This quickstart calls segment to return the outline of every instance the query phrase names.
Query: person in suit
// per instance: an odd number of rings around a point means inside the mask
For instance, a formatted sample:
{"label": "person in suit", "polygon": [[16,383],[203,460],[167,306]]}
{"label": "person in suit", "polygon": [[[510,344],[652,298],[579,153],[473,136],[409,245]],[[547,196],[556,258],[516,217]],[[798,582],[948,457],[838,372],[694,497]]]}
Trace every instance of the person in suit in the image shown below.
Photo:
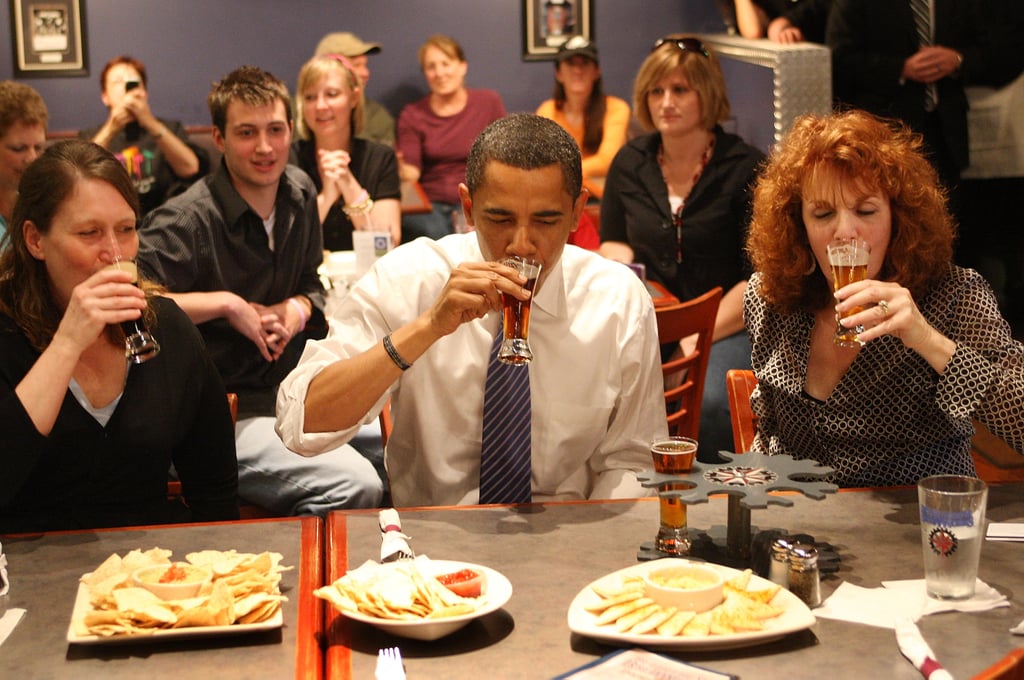
{"label": "person in suit", "polygon": [[[967,104],[964,83],[984,81],[987,64],[980,13],[975,0],[834,0],[826,31],[826,44],[832,49],[833,91],[839,108],[860,108],[879,116],[898,119],[923,136],[928,156],[938,171],[943,184],[951,191],[951,207],[955,216],[960,212],[956,193],[961,171],[968,165]],[[931,23],[930,40],[920,39],[912,4],[921,1],[930,8]]]}

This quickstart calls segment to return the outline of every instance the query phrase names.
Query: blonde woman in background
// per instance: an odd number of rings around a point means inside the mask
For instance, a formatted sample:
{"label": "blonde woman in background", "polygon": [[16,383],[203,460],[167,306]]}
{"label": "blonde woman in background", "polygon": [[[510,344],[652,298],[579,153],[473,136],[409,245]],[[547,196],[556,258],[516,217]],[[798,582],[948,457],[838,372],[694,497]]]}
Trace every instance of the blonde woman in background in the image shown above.
{"label": "blonde woman in background", "polygon": [[751,188],[764,155],[737,136],[721,129],[730,112],[724,77],[715,54],[696,37],[676,34],[658,40],[639,70],[634,87],[634,113],[648,133],[628,142],[617,154],[610,168],[601,207],[601,254],[620,261],[643,263],[649,277],[659,282],[681,301],[688,301],[719,285],[725,292],[715,321],[714,342],[706,379],[699,437],[702,459],[713,461],[717,450],[732,450],[733,444],[724,376],[729,368],[750,368],[750,344],[742,320],[742,297],[750,271],[743,249],[750,210]]}
{"label": "blonde woman in background", "polygon": [[353,250],[353,230],[389,231],[396,246],[401,238],[400,186],[396,156],[391,148],[383,144],[357,137],[362,128],[364,109],[361,85],[355,70],[347,58],[338,53],[313,57],[301,69],[298,78],[296,100],[297,139],[292,148],[294,162],[312,177],[318,192],[318,210],[323,229],[325,250]]}

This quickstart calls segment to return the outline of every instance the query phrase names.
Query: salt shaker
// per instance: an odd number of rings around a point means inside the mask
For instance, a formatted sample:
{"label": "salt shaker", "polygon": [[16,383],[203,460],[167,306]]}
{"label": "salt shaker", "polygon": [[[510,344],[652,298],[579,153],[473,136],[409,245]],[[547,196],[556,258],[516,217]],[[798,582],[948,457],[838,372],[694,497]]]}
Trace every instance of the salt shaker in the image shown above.
{"label": "salt shaker", "polygon": [[789,555],[791,543],[787,537],[783,536],[775,539],[772,543],[770,548],[769,563],[769,579],[773,582],[785,588],[789,588],[789,579],[788,574],[790,566]]}
{"label": "salt shaker", "polygon": [[808,544],[796,543],[789,549],[789,568],[788,575],[789,589],[803,601],[809,607],[815,607],[821,604],[820,585],[820,577],[818,565],[818,552],[816,548]]}

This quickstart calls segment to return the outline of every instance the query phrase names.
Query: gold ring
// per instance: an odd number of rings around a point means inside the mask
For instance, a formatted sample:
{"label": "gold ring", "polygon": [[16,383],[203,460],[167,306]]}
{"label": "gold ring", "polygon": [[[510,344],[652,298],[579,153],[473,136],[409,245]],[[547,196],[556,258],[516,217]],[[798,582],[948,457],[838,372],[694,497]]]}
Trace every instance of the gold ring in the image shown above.
{"label": "gold ring", "polygon": [[883,318],[888,317],[890,312],[888,304],[886,300],[880,300],[876,305],[881,309],[883,314]]}

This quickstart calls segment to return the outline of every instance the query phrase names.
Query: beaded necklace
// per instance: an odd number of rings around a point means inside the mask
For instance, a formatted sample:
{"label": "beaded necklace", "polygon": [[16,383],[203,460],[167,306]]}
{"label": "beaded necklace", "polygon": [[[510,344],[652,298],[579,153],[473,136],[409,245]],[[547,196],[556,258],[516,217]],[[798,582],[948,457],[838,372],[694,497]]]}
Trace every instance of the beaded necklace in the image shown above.
{"label": "beaded necklace", "polygon": [[[712,136],[702,156],[700,164],[692,178],[690,188],[686,196],[681,197],[680,204],[671,217],[676,230],[677,243],[676,260],[677,264],[682,262],[681,244],[682,240],[682,214],[689,196],[702,174],[713,154],[716,138]],[[657,159],[666,187],[670,187],[666,171],[666,161],[664,155],[664,147],[660,146],[657,155]]]}

